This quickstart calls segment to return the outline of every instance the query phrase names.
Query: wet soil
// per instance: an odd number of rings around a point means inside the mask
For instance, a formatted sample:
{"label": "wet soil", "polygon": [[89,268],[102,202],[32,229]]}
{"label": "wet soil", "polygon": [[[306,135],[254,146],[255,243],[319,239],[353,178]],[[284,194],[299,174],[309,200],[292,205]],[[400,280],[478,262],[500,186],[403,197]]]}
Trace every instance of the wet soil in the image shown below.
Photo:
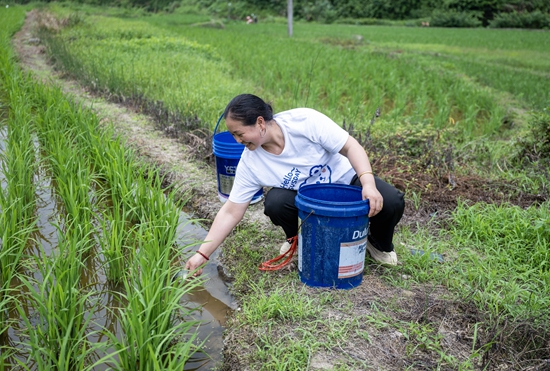
{"label": "wet soil", "polygon": [[[81,104],[92,108],[105,123],[112,123],[144,160],[157,166],[166,176],[166,181],[177,186],[182,196],[189,198],[187,211],[192,217],[199,218],[207,228],[220,207],[218,198],[215,171],[208,153],[197,153],[197,148],[207,148],[210,138],[193,135],[173,135],[172,126],[159,127],[156,117],[136,112],[135,106],[110,103],[54,70],[48,62],[44,48],[37,39],[33,28],[36,24],[36,12],[31,10],[22,29],[14,36],[13,43],[21,65],[46,83],[56,84]],[[370,274],[365,275],[362,284],[345,298],[353,303],[353,308],[339,308],[337,304],[325,315],[327,320],[338,319],[363,318],[373,311],[373,306],[395,308],[386,312],[393,320],[429,324],[437,328],[447,353],[465,361],[471,353],[474,340],[476,349],[494,339],[494,335],[487,331],[475,333],[476,324],[483,321],[483,316],[473,304],[452,301],[444,288],[437,285],[414,285],[407,290],[389,286],[381,279],[378,266],[369,266]],[[417,192],[421,201],[407,200],[406,210],[400,224],[414,229],[417,225],[425,226],[436,215],[443,218],[456,207],[458,200],[469,202],[511,202],[525,207],[547,199],[548,195],[525,194],[508,183],[484,179],[478,176],[457,176],[448,164],[441,164],[434,170],[428,171],[424,163],[373,146],[367,141],[363,141],[371,156],[373,167],[381,177],[401,189]],[[339,348],[315,355],[310,363],[310,370],[329,370],[334,368],[340,358],[352,358],[359,362],[368,361],[372,369],[399,370],[407,369],[422,370],[437,369],[439,362],[430,352],[414,351],[414,356],[408,356],[411,352],[404,334],[389,327],[374,330],[365,323],[365,332],[368,326],[368,342],[359,334],[349,336],[348,341]],[[255,349],[256,338],[250,330],[229,319],[224,341],[224,370],[248,370],[247,355]],[[479,370],[490,363],[488,369],[509,370],[522,369],[508,353],[512,349],[500,348],[490,353],[491,363],[486,357],[474,366]],[[242,223],[260,223],[262,229],[273,229],[263,213],[262,204],[251,205]],[[285,336],[290,328],[281,328],[281,336]]]}

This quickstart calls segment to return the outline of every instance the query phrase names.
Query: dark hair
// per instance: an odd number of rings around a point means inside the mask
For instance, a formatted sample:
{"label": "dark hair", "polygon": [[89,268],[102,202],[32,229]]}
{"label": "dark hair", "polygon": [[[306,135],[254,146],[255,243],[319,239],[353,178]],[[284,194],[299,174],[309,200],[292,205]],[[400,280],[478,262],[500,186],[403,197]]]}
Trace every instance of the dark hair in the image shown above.
{"label": "dark hair", "polygon": [[270,104],[267,103],[257,96],[250,94],[241,94],[232,99],[225,109],[224,114],[224,118],[230,117],[233,120],[240,121],[246,126],[250,126],[255,125],[258,117],[262,116],[265,121],[271,121],[273,118],[273,110]]}

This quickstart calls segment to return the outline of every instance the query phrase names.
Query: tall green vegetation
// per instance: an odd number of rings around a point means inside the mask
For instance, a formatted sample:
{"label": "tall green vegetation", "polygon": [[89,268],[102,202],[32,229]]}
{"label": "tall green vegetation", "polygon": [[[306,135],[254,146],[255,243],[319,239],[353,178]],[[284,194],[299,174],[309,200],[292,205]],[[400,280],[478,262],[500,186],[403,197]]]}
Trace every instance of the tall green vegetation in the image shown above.
{"label": "tall green vegetation", "polygon": [[90,356],[101,344],[88,341],[89,327],[94,310],[90,299],[94,293],[80,286],[80,282],[84,264],[85,254],[89,247],[86,239],[81,240],[72,235],[65,235],[61,229],[59,235],[60,239],[56,250],[50,257],[43,251],[41,255],[35,257],[35,263],[41,274],[43,280],[39,281],[24,276],[20,277],[28,292],[27,303],[38,315],[39,321],[35,324],[22,305],[17,307],[25,326],[29,341],[24,344],[28,349],[28,359],[20,364],[27,370],[63,370],[86,369]]}
{"label": "tall green vegetation", "polygon": [[77,240],[88,241],[88,247],[84,250],[89,250],[93,243],[92,236],[94,229],[92,222],[94,212],[92,208],[93,182],[89,160],[84,154],[86,149],[75,145],[76,139],[81,133],[72,124],[83,120],[82,113],[78,109],[68,110],[61,110],[55,102],[59,102],[61,97],[59,93],[45,96],[45,101],[41,102],[47,109],[37,116],[36,125],[39,139],[56,184],[57,193],[62,200],[66,212],[63,226],[64,232]]}
{"label": "tall green vegetation", "polygon": [[[200,128],[209,134],[222,108],[233,95],[249,90],[274,101],[277,111],[301,104],[321,109],[339,122],[347,121],[379,141],[395,138],[408,145],[395,149],[417,157],[435,141],[457,146],[466,161],[483,159],[487,173],[495,159],[508,161],[511,171],[524,177],[518,188],[548,192],[548,113],[536,112],[528,123],[515,121],[521,109],[542,109],[548,100],[546,34],[496,30],[441,30],[377,27],[335,26],[300,24],[293,40],[286,38],[284,25],[260,23],[256,25],[230,24],[223,30],[189,26],[189,19],[178,15],[128,20],[115,18],[74,16],[71,27],[48,34],[47,44],[59,64],[98,92],[155,109],[168,121],[180,117],[180,131]],[[363,321],[309,321],[312,312],[320,319],[335,300],[343,301],[339,293],[314,294],[324,307],[315,307],[307,293],[299,295],[296,318],[303,320],[291,336],[302,336],[302,343],[289,336],[278,337],[272,329],[289,324],[284,301],[298,296],[272,288],[297,276],[293,274],[266,280],[256,269],[263,252],[253,248],[264,236],[245,226],[229,238],[227,252],[243,263],[235,269],[237,288],[256,282],[243,309],[243,322],[260,343],[249,367],[307,367],[312,351],[320,349],[319,328],[327,328],[327,344],[340,344],[355,333],[364,341],[370,341],[365,325],[399,331],[412,354],[427,354],[443,367],[473,370],[475,360],[485,357],[493,344],[521,349],[521,363],[530,365],[547,358],[549,275],[548,259],[549,229],[548,202],[523,208],[505,204],[497,205],[460,202],[445,223],[430,229],[400,230],[395,246],[403,266],[380,274],[398,286],[408,288],[418,283],[445,284],[460,301],[472,301],[486,317],[467,333],[473,336],[471,352],[464,361],[449,356],[438,327],[415,319],[396,321],[374,303]],[[115,294],[125,304],[111,310],[120,322],[123,334],[104,329],[114,350],[99,361],[114,369],[181,369],[195,347],[191,324],[180,320],[189,314],[177,303],[196,282],[173,281],[176,260],[185,258],[175,236],[178,208],[171,190],[163,189],[160,173],[141,164],[120,138],[100,125],[96,116],[68,101],[57,89],[49,90],[26,79],[5,79],[10,60],[1,67],[4,87],[18,83],[30,106],[32,128],[47,128],[38,137],[50,154],[46,158],[63,183],[63,166],[75,171],[75,186],[64,186],[63,198],[89,209],[90,196],[104,206],[93,223],[101,228],[85,230],[97,235],[108,280],[123,287]],[[90,323],[90,317],[75,314],[82,308],[93,307],[90,292],[74,280],[82,266],[85,242],[71,239],[87,233],[71,233],[60,241],[62,253],[34,259],[45,279],[41,283],[22,278],[30,293],[29,299],[45,319],[36,325],[19,305],[20,315],[27,325],[28,349],[46,370],[49,365],[94,367],[82,361],[81,352],[94,346],[71,339]],[[64,349],[53,349],[41,332],[47,331],[49,337],[65,338]],[[60,232],[80,215],[68,208]],[[431,252],[443,255],[443,265],[430,259]],[[410,255],[409,245],[427,252],[422,255]],[[91,185],[86,196],[76,186],[81,183]],[[69,148],[80,155],[73,163],[67,153]],[[70,256],[73,266],[57,260],[60,256]],[[508,84],[513,71],[522,83]],[[380,107],[382,115],[371,125],[375,110]],[[487,342],[478,347],[478,335],[483,333]],[[63,308],[63,315],[52,315],[53,308]],[[42,306],[36,301],[44,296],[50,300]],[[489,74],[492,68],[511,74]],[[62,132],[66,138],[59,138],[49,130]],[[51,283],[55,275],[62,290]],[[262,320],[267,312],[268,332]],[[422,202],[419,196],[413,200],[416,206]],[[71,331],[66,324],[77,324]]]}
{"label": "tall green vegetation", "polygon": [[36,218],[34,214],[36,202],[35,194],[36,186],[34,178],[37,165],[36,151],[29,125],[31,118],[31,105],[21,94],[27,83],[14,67],[9,68],[12,57],[9,48],[5,47],[9,42],[10,37],[20,24],[22,12],[16,9],[3,11],[0,18],[4,26],[0,33],[0,42],[2,46],[0,54],[0,64],[5,67],[0,70],[0,81],[11,81],[0,93],[1,115],[0,125],[7,125],[7,138],[0,156],[1,169],[2,173],[0,195],[0,327],[2,334],[7,327],[7,311],[13,298],[12,291],[13,280],[20,269],[20,262],[32,232],[35,227]]}
{"label": "tall green vegetation", "polygon": [[[456,160],[499,172],[498,163],[508,163],[515,155],[512,138],[518,134],[513,129],[526,123],[522,111],[546,107],[549,98],[550,82],[544,72],[549,67],[546,49],[548,41],[544,33],[486,30],[451,30],[396,27],[367,27],[340,25],[296,24],[294,38],[287,38],[284,25],[273,23],[244,24],[240,23],[228,24],[224,30],[189,24],[190,17],[181,14],[146,17],[130,20],[115,17],[85,16],[81,12],[77,22],[63,22],[72,14],[69,8],[51,8],[61,15],[59,24],[69,24],[64,28],[45,24],[43,37],[58,65],[96,91],[122,102],[130,103],[155,116],[163,129],[175,134],[198,130],[202,133],[210,133],[221,111],[232,97],[243,92],[252,92],[265,98],[279,111],[299,106],[308,106],[322,111],[339,123],[351,124],[358,133],[369,133],[374,143],[382,143],[398,135],[410,142],[417,139],[434,145],[454,148]],[[487,150],[473,152],[469,148],[477,141]],[[382,112],[375,125],[369,125],[378,108]],[[417,145],[406,152],[418,156]]]}
{"label": "tall green vegetation", "polygon": [[5,151],[0,154],[1,169],[4,178],[0,192],[0,241],[1,245],[0,266],[0,301],[2,305],[0,309],[0,326],[5,326],[6,303],[5,296],[10,290],[12,281],[20,267],[20,262],[31,235],[35,227],[36,218],[34,213],[36,204],[35,193],[36,185],[34,179],[35,171],[37,167],[35,148],[29,129],[30,114],[27,103],[23,100],[21,96],[12,91],[17,97],[13,103],[11,114],[7,121],[8,125],[8,139]]}
{"label": "tall green vegetation", "polygon": [[[308,38],[288,39],[266,34],[274,28],[251,29],[239,25],[223,31],[191,27],[180,28],[153,27],[149,25],[157,20],[133,22],[96,17],[47,39],[50,52],[65,69],[95,89],[117,96],[122,100],[136,100],[146,106],[168,110],[167,118],[186,117],[180,130],[192,129],[202,121],[201,128],[211,128],[218,114],[232,96],[245,90],[254,91],[269,98],[273,97],[278,110],[304,105],[319,109],[340,122],[345,121],[364,127],[378,107],[382,109],[384,119],[389,122],[404,121],[430,127],[434,130],[452,131],[453,139],[468,140],[475,136],[495,134],[499,129],[505,113],[491,92],[461,77],[456,73],[414,55],[385,52],[362,46],[347,48],[344,40],[318,34]],[[189,118],[196,116],[200,119],[190,122]],[[200,70],[192,66],[202,65]],[[270,46],[265,47],[267,39]]]}
{"label": "tall green vegetation", "polygon": [[463,297],[473,299],[492,316],[494,322],[504,321],[519,322],[528,321],[544,333],[549,332],[550,314],[547,310],[550,284],[550,271],[547,247],[550,243],[550,217],[548,202],[524,209],[507,204],[471,204],[461,201],[454,212],[446,228],[441,230],[441,234],[435,242],[423,234],[415,237],[408,243],[420,245],[427,250],[444,254],[446,263],[441,265],[430,260],[428,253],[421,257],[413,256],[409,259],[420,265],[405,270],[422,281],[427,279],[445,282]]}
{"label": "tall green vegetation", "polygon": [[[550,7],[546,1],[540,0],[480,0],[448,0],[442,1],[422,0],[293,0],[294,19],[330,23],[337,21],[351,23],[361,22],[375,24],[374,20],[414,20],[418,19],[429,20],[434,25],[442,27],[475,27],[484,26],[510,28],[550,28]],[[80,0],[74,3],[98,6],[114,6],[128,9],[132,8],[154,13],[175,11],[179,8],[207,13],[213,16],[230,19],[242,19],[252,13],[260,16],[264,19],[270,17],[287,16],[287,2],[268,0],[239,0],[229,2],[225,0],[183,0],[179,1],[165,0]],[[17,0],[16,3],[28,3],[30,0]],[[419,21],[409,25],[420,25]]]}
{"label": "tall green vegetation", "polygon": [[194,321],[181,319],[181,298],[194,287],[200,284],[201,280],[184,281],[173,278],[177,272],[173,267],[174,254],[171,248],[175,241],[175,233],[168,233],[160,222],[167,214],[161,216],[155,221],[151,221],[152,225],[142,224],[136,231],[138,244],[137,248],[132,254],[132,261],[124,283],[126,305],[118,314],[124,336],[119,336],[115,333],[107,333],[118,354],[118,359],[113,362],[113,369],[121,371],[131,369],[147,371],[153,369],[172,370],[184,370],[186,363],[197,348],[196,335],[192,330],[198,323]]}
{"label": "tall green vegetation", "polygon": [[[44,86],[20,71],[10,53],[10,38],[25,14],[9,10],[0,14],[1,31],[0,78],[3,125],[7,125],[7,139],[1,155],[2,169],[2,187],[0,195],[1,268],[0,295],[1,326],[4,332],[12,323],[19,331],[21,343],[16,349],[2,344],[2,366],[9,364],[28,370],[91,370],[100,365],[117,365],[115,369],[158,369],[183,370],[187,361],[200,345],[196,340],[197,321],[190,319],[190,310],[181,305],[184,295],[200,284],[201,280],[173,280],[185,255],[184,251],[190,241],[181,241],[177,233],[181,204],[176,201],[174,190],[165,189],[158,171],[138,161],[112,129],[101,125],[96,115],[65,97],[59,88]],[[51,249],[36,245],[33,256],[24,256],[25,248],[38,244],[29,238],[35,227],[36,180],[37,176],[51,176],[54,195],[61,201],[58,220],[52,222],[57,229],[57,245]],[[113,314],[122,327],[122,334],[114,329],[99,329],[93,320],[101,300],[93,285],[84,284],[83,276],[98,274],[89,260],[99,257],[108,268],[109,280],[125,288],[117,294],[129,303],[128,307],[117,308]],[[7,321],[7,308],[15,308],[20,317]],[[91,342],[99,330],[109,342]],[[45,173],[36,174],[38,163],[47,164]],[[12,286],[13,282],[21,282],[21,287]]]}

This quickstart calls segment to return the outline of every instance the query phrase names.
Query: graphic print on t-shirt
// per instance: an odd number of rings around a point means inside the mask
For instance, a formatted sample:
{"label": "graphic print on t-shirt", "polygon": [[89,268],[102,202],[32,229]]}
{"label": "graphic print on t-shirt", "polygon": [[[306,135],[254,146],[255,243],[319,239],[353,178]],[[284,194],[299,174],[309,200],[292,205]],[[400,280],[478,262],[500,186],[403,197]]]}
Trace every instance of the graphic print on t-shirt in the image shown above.
{"label": "graphic print on t-shirt", "polygon": [[299,169],[293,167],[284,177],[282,182],[281,183],[280,188],[287,189],[294,189],[295,184],[296,184],[301,173]]}
{"label": "graphic print on t-shirt", "polygon": [[305,185],[314,184],[322,184],[331,183],[331,177],[332,173],[331,168],[327,165],[317,165],[310,168],[309,176],[301,185],[300,183],[300,188]]}

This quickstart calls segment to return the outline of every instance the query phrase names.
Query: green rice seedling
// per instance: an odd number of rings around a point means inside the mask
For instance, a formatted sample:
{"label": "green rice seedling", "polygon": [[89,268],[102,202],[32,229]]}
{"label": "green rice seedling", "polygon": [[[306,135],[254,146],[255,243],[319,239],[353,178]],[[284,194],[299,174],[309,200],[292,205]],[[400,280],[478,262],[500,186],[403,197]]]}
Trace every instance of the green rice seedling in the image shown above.
{"label": "green rice seedling", "polygon": [[[535,80],[540,86],[533,90],[541,100],[546,100],[548,80],[539,76],[547,67],[544,48],[545,41],[538,36],[511,31],[512,46],[502,41],[502,33],[492,33],[485,30],[460,30],[456,33],[478,40],[471,45],[449,31],[406,29],[417,38],[405,35],[400,27],[362,27],[335,25],[320,27],[314,24],[298,24],[299,36],[292,38],[281,38],[284,31],[279,24],[262,23],[253,28],[234,23],[222,30],[188,27],[182,15],[148,17],[130,21],[111,17],[95,16],[45,38],[51,52],[68,71],[93,88],[123,101],[133,100],[141,107],[159,117],[160,125],[169,125],[172,119],[184,122],[177,132],[188,131],[198,126],[205,130],[211,130],[219,112],[231,97],[244,91],[254,92],[273,102],[277,111],[299,106],[307,106],[321,110],[340,123],[344,121],[364,129],[373,113],[380,106],[382,113],[379,124],[373,130],[377,137],[389,137],[404,132],[412,125],[421,126],[428,131],[437,132],[439,140],[459,145],[478,138],[506,140],[514,134],[506,124],[509,114],[519,106],[529,105],[523,98]],[[514,74],[490,75],[503,82],[486,83],[475,65],[487,62],[497,65],[511,66],[533,76],[525,87],[511,93],[504,81]],[[368,42],[349,48],[345,42],[353,35],[362,35]],[[485,163],[496,163],[485,155],[478,158]],[[536,57],[524,62],[523,52]]]}
{"label": "green rice seedling", "polygon": [[173,252],[169,247],[159,245],[154,232],[149,226],[142,224],[139,228],[138,248],[134,262],[129,268],[128,278],[124,280],[126,307],[120,309],[118,314],[123,334],[119,339],[115,334],[107,333],[118,353],[118,359],[112,366],[114,370],[149,370],[156,369],[183,370],[187,361],[200,345],[194,344],[196,333],[193,329],[199,322],[190,320],[178,321],[179,317],[189,317],[189,313],[181,313],[184,309],[180,303],[184,295],[201,283],[201,279],[177,280],[172,279],[178,268],[171,266]]}
{"label": "green rice seedling", "polygon": [[2,249],[3,253],[0,260],[0,267],[3,283],[9,286],[10,281],[19,267],[20,260],[23,256],[24,250],[29,240],[30,236],[35,229],[35,223],[25,225],[21,222],[23,217],[21,213],[25,211],[24,207],[20,212],[17,207],[21,205],[14,204],[8,205],[2,204],[2,212],[0,218],[0,236]]}
{"label": "green rice seedling", "polygon": [[[126,309],[121,309],[118,314],[124,334],[121,340],[114,334],[107,332],[114,344],[119,357],[113,369],[123,369],[134,368],[146,370],[158,367],[165,369],[182,369],[189,358],[198,348],[194,342],[197,334],[191,330],[198,325],[198,321],[176,321],[177,316],[189,317],[187,313],[180,313],[183,309],[179,303],[185,294],[201,283],[199,279],[181,282],[177,280],[172,283],[172,278],[178,269],[174,266],[181,258],[174,249],[180,212],[174,201],[174,192],[169,192],[166,196],[161,188],[161,179],[156,170],[140,167],[138,178],[132,178],[132,195],[117,192],[121,197],[117,200],[113,199],[113,208],[122,210],[129,204],[127,215],[135,215],[126,222],[137,222],[134,228],[133,248],[127,251],[129,255],[124,280]],[[111,174],[106,177],[125,176],[129,169],[122,169],[117,175]],[[119,228],[124,223],[120,219]]]}
{"label": "green rice seedling", "polygon": [[[88,342],[93,309],[92,292],[79,286],[84,266],[83,257],[95,232],[90,214],[90,190],[94,186],[92,169],[103,173],[106,167],[100,168],[89,161],[93,154],[106,153],[101,147],[103,137],[93,135],[98,121],[78,112],[61,94],[59,90],[33,85],[25,88],[35,113],[34,125],[41,145],[50,165],[57,193],[63,201],[67,212],[59,231],[59,245],[49,258],[44,251],[34,259],[43,281],[21,277],[21,282],[29,293],[30,312],[19,303],[17,308],[26,328],[24,347],[28,350],[28,359],[18,362],[22,369],[45,370],[91,369],[117,353],[109,355],[98,361],[92,361],[95,348],[103,345],[95,345]],[[138,363],[129,363],[121,356],[121,364],[133,364],[120,369],[155,369],[155,365],[163,369],[183,370],[186,361],[201,344],[196,344],[196,332],[192,329],[198,321],[187,321],[188,315],[182,310],[181,299],[184,294],[201,283],[200,279],[184,281],[171,279],[179,269],[171,264],[183,258],[175,250],[175,233],[180,209],[169,203],[174,201],[171,195],[165,196],[160,188],[160,178],[146,173],[146,168],[127,166],[121,154],[128,155],[125,151],[115,154],[120,157],[123,177],[132,181],[117,200],[126,203],[127,212],[136,212],[136,205],[140,207],[139,236],[136,240],[139,254],[131,277],[125,281],[129,307],[124,318],[124,331],[131,336],[119,341],[119,351],[127,348],[139,354]],[[130,202],[131,191],[152,197],[149,202],[138,197],[141,203]],[[152,185],[144,179],[146,175],[156,179],[153,183],[158,187],[152,192],[140,184]],[[116,190],[116,183],[108,185]],[[140,175],[141,183],[134,178]]]}
{"label": "green rice seedling", "polygon": [[[503,117],[494,95],[471,78],[468,70],[461,70],[456,58],[466,62],[482,58],[496,63],[527,64],[531,68],[545,69],[544,37],[511,31],[506,37],[514,41],[509,45],[501,33],[491,33],[486,30],[458,30],[457,34],[477,41],[470,45],[455,34],[433,30],[406,29],[407,36],[401,27],[360,27],[335,25],[320,27],[314,24],[298,24],[299,36],[292,38],[280,38],[284,31],[282,25],[265,23],[253,28],[235,23],[222,30],[189,27],[180,15],[141,18],[139,22],[129,22],[111,17],[95,17],[63,31],[55,38],[48,41],[53,55],[71,71],[99,90],[108,90],[124,99],[137,95],[151,101],[162,101],[169,109],[204,117],[209,124],[215,121],[212,105],[223,107],[233,92],[242,91],[245,83],[250,89],[277,93],[276,104],[283,109],[297,105],[306,105],[321,109],[338,120],[365,121],[365,111],[370,112],[382,101],[388,102],[385,110],[392,119],[404,113],[412,122],[426,116],[431,120],[435,112],[442,112],[449,106],[456,125],[465,125],[464,134],[468,136],[472,129],[492,131]],[[364,35],[369,43],[345,49],[345,40],[356,34]],[[443,114],[433,121],[436,126],[447,125],[450,115]],[[186,76],[189,66],[201,64],[200,74],[195,71],[194,76]],[[206,92],[209,86],[214,88],[227,98],[212,97]],[[234,85],[223,73],[241,78],[240,85]],[[528,63],[514,48],[533,54]],[[184,96],[188,107],[178,106]],[[486,117],[492,124],[485,128]],[[200,63],[198,57],[206,59]]]}
{"label": "green rice seedling", "polygon": [[[65,168],[69,171],[56,178],[56,193],[63,199],[64,207],[67,213],[65,217],[66,234],[73,234],[81,239],[89,237],[94,228],[92,222],[94,218],[93,207],[92,209],[90,192],[92,185],[88,165],[75,162],[73,164],[71,158],[70,162],[65,164]],[[90,246],[85,250],[89,250]]]}
{"label": "green rice seedling", "polygon": [[147,170],[147,178],[142,181],[142,177],[137,181],[134,196],[136,207],[139,213],[138,218],[141,223],[145,223],[150,226],[152,231],[159,246],[169,247],[174,240],[176,235],[179,218],[181,210],[176,203],[174,189],[166,190],[162,190],[162,179],[156,169],[151,168]]}
{"label": "green rice seedling", "polygon": [[[23,205],[17,201],[21,199],[15,199],[14,202],[9,203],[5,197],[0,197],[0,206],[2,210],[0,217],[0,239],[3,253],[0,259],[0,271],[3,284],[9,286],[12,278],[19,267],[19,262],[23,255],[24,250],[35,227],[35,219],[30,219],[26,218],[28,211],[34,205]],[[4,196],[4,192],[0,193]]]}
{"label": "green rice seedling", "polygon": [[36,202],[36,186],[34,179],[37,162],[35,156],[35,149],[29,128],[29,106],[12,91],[10,105],[11,109],[7,122],[8,127],[7,134],[8,135],[6,148],[0,155],[1,170],[4,177],[0,191],[0,243],[1,247],[0,262],[0,300],[2,304],[0,310],[0,326],[7,329],[7,305],[10,301],[12,282],[20,267],[20,262],[31,235],[35,229],[36,218],[34,214]]}
{"label": "green rice seedling", "polygon": [[[91,170],[91,166],[87,157],[83,155],[83,149],[76,146],[76,138],[80,136],[79,127],[75,124],[79,116],[66,112],[70,107],[59,93],[52,93],[50,97],[45,90],[46,99],[51,100],[46,110],[37,111],[36,128],[41,145],[55,181],[56,192],[63,202],[65,210],[65,225],[67,229],[65,233],[74,234],[81,239],[88,238],[93,230],[93,214],[92,204],[94,180]],[[88,243],[87,251],[91,246],[91,239]],[[51,97],[58,97],[57,101]]]}
{"label": "green rice seedling", "polygon": [[105,274],[108,280],[116,283],[121,282],[125,276],[128,260],[130,246],[129,243],[129,235],[131,235],[129,224],[126,217],[123,212],[124,208],[120,206],[120,200],[113,198],[112,213],[105,212],[101,221],[101,235],[98,240],[101,246],[101,250],[106,260],[106,270]]}
{"label": "green rice seedling", "polygon": [[73,238],[67,239],[59,228],[59,239],[58,252],[54,253],[49,258],[44,252],[39,256],[35,256],[35,262],[42,276],[42,281],[38,282],[29,278],[21,277],[22,283],[29,292],[29,299],[38,317],[36,324],[21,306],[17,305],[19,313],[26,326],[26,335],[29,341],[24,344],[28,349],[28,359],[19,365],[26,370],[63,370],[86,369],[86,365],[94,350],[100,345],[90,343],[88,339],[91,317],[90,298],[93,292],[84,290],[80,285],[80,278],[83,265],[82,260],[83,252],[86,241]]}
{"label": "green rice seedling", "polygon": [[[12,308],[12,303],[15,299],[15,296],[13,294],[13,289],[9,286],[12,281],[12,276],[5,274],[3,268],[0,277],[0,339],[4,336],[9,327],[9,309]],[[0,251],[0,262],[4,259],[3,255],[9,252],[7,249],[2,248]],[[0,361],[3,360],[2,355],[5,350],[7,354],[9,350],[8,348],[2,349],[3,345],[0,345]],[[6,360],[8,357],[6,354]],[[4,362],[0,362],[1,365]]]}
{"label": "green rice seedling", "polygon": [[[53,38],[46,35],[42,36],[47,40],[49,49],[59,62],[93,88],[100,91],[107,91],[123,100],[130,99],[138,100],[142,104],[157,102],[175,115],[182,114],[189,117],[197,117],[200,112],[208,113],[207,121],[215,121],[217,113],[210,110],[213,104],[221,108],[225,102],[215,97],[210,96],[210,88],[225,89],[229,84],[235,92],[239,86],[223,74],[227,68],[216,53],[207,46],[189,41],[184,38],[175,38],[171,35],[145,24],[138,22],[125,29],[119,26],[125,23],[112,19],[113,23],[93,39],[94,46],[89,45],[82,48],[86,42],[81,38],[83,29],[77,26],[70,31],[75,38],[69,45],[64,38]],[[107,49],[116,51],[116,55],[112,54],[106,58],[98,59],[92,57],[99,52],[104,53]],[[207,68],[208,74],[191,67],[198,64]],[[156,61],[152,66],[145,61],[153,57]],[[164,67],[172,71],[171,75],[166,75]],[[189,103],[181,107],[182,99]],[[220,103],[212,104],[213,98]],[[144,50],[150,55],[145,57]],[[201,73],[200,79],[195,78]],[[179,77],[173,77],[174,72]],[[159,90],[160,85],[165,87]]]}
{"label": "green rice seedling", "polygon": [[[140,223],[138,222],[150,213],[146,210],[140,217],[140,209],[137,189],[141,186],[147,189],[144,179],[148,171],[146,166],[138,163],[135,153],[125,145],[121,138],[117,136],[111,139],[113,133],[111,129],[107,129],[101,136],[96,138],[98,142],[91,151],[91,158],[97,173],[98,178],[104,181],[103,187],[106,188],[106,196],[111,202],[116,203],[114,212],[118,212],[131,224]],[[144,191],[146,197],[148,191]],[[120,208],[119,212],[116,208]]]}
{"label": "green rice seedling", "polygon": [[[0,13],[0,78],[0,92],[1,116],[0,125],[7,125],[7,130],[2,132],[7,134],[6,143],[0,155],[2,176],[0,194],[0,330],[2,334],[9,328],[8,319],[8,309],[12,308],[15,299],[12,287],[13,279],[19,267],[25,246],[33,230],[35,221],[33,214],[35,202],[33,177],[36,166],[34,155],[34,148],[28,127],[29,111],[29,106],[19,94],[20,90],[16,83],[12,84],[19,77],[17,69],[11,63],[13,56],[10,46],[10,37],[20,26],[24,18],[24,11],[22,7],[17,6],[4,9]],[[0,364],[4,367],[4,360],[8,358],[10,351],[6,346],[0,350]]]}
{"label": "green rice seedling", "polygon": [[[8,140],[6,152],[1,154],[4,176],[8,182],[7,191],[10,195],[11,199],[21,198],[22,205],[30,205],[25,214],[22,215],[23,219],[32,220],[33,209],[35,202],[35,190],[34,179],[37,163],[35,147],[30,128],[30,106],[24,99],[24,92],[18,87],[14,87],[9,95],[9,117],[7,122],[8,128]],[[16,84],[21,81],[12,81]]]}
{"label": "green rice seedling", "polygon": [[[212,60],[221,59],[214,51],[228,44],[235,45],[224,53],[224,58],[239,67],[246,60],[246,68],[234,70],[244,80],[253,77],[258,79],[264,91],[274,90],[291,92],[291,100],[283,101],[283,106],[306,105],[318,108],[339,120],[363,121],[382,102],[386,102],[385,112],[388,119],[392,120],[417,111],[411,119],[432,118],[432,111],[423,111],[420,107],[430,107],[429,101],[440,107],[455,107],[465,112],[464,119],[466,126],[477,120],[478,110],[464,104],[461,98],[464,91],[470,92],[477,97],[484,94],[480,89],[436,68],[425,69],[414,55],[388,59],[386,53],[371,53],[363,48],[359,50],[348,50],[304,40],[294,40],[268,39],[272,46],[258,54],[253,45],[265,45],[266,34],[252,34],[244,28],[236,27],[222,34],[213,30],[201,30],[202,36],[192,28],[179,29],[179,37],[166,36],[166,31],[149,27],[140,32],[130,33],[131,37],[124,39],[115,46],[111,38],[122,32],[119,28],[139,29],[140,25],[134,22],[130,26],[120,22],[114,28],[112,18],[107,25],[101,17],[94,20],[102,25],[97,39],[83,38],[83,28],[75,28],[67,31],[66,37],[72,40],[69,45],[64,37],[50,41],[51,46],[56,45],[55,54],[62,63],[65,58],[71,61],[64,64],[80,76],[89,76],[89,83],[123,96],[144,95],[147,99],[161,100],[168,106],[180,111],[195,114],[191,109],[176,107],[184,92],[187,101],[200,90],[195,87],[186,88],[193,81],[189,77],[174,76],[174,71],[183,72],[181,61],[189,55],[179,55],[177,65],[170,59],[174,54],[172,44],[179,44],[178,50],[190,49],[194,55],[205,55]],[[172,81],[161,81],[163,74],[158,72],[165,68],[171,71]],[[144,54],[154,55],[159,63],[145,65]],[[481,107],[490,117],[496,106],[489,103]],[[434,80],[423,74],[425,70],[439,73],[438,79]],[[449,116],[435,120],[435,125],[447,125]],[[283,61],[280,54],[281,49],[297,51],[291,54],[286,53]],[[108,49],[110,57],[99,60],[92,55],[106,54]],[[187,37],[203,40],[200,44],[187,42]],[[210,117],[211,107],[200,113],[204,117]],[[412,65],[418,65],[414,75],[409,74]],[[349,71],[349,78],[340,74],[342,70]],[[201,84],[206,86],[210,83],[201,78]],[[86,32],[96,32],[87,25]],[[109,52],[114,49],[119,52],[116,56]],[[367,71],[369,78],[364,78],[363,71]],[[487,102],[487,99],[475,99],[479,102]],[[185,61],[186,65],[199,62]],[[163,92],[158,91],[158,86],[163,86]],[[303,63],[304,59],[312,63]],[[470,132],[466,127],[465,134]]]}

